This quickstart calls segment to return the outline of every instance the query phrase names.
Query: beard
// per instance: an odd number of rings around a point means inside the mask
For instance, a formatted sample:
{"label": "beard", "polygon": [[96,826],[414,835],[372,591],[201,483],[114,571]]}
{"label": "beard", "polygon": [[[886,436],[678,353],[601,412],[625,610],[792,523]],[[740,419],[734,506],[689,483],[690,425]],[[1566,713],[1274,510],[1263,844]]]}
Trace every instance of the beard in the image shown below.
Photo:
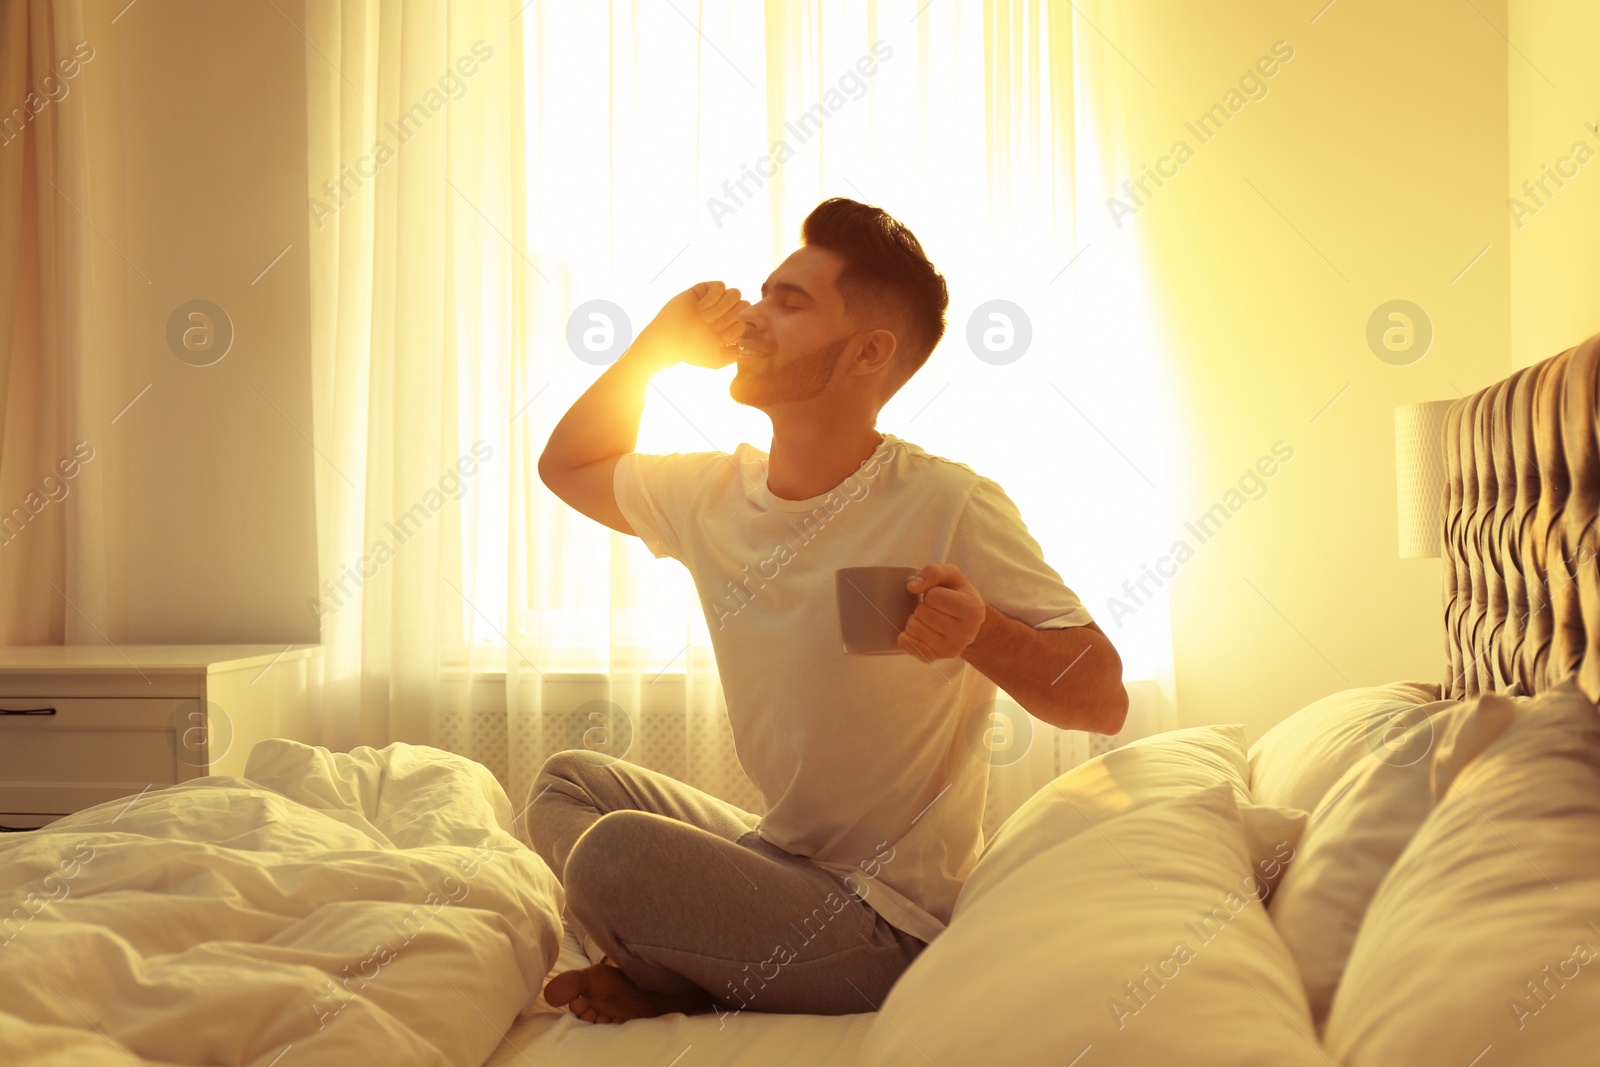
{"label": "beard", "polygon": [[730,395],[735,402],[758,408],[813,399],[823,393],[831,379],[839,357],[850,339],[848,336],[819,347],[803,357],[779,366],[774,366],[774,356],[764,357],[754,364],[741,363],[730,387]]}

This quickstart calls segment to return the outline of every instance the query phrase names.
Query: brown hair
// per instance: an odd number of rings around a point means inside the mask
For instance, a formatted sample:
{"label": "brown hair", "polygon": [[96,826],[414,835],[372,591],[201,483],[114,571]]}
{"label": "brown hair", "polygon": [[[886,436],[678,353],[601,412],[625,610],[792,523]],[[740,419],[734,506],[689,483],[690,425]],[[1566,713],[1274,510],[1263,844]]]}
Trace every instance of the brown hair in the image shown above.
{"label": "brown hair", "polygon": [[916,237],[903,224],[882,209],[846,198],[833,198],[820,203],[801,224],[802,242],[834,252],[847,262],[835,283],[843,296],[847,312],[856,324],[887,319],[896,327],[897,347],[888,396],[894,393],[921,368],[944,333],[949,299],[945,279],[931,264]]}

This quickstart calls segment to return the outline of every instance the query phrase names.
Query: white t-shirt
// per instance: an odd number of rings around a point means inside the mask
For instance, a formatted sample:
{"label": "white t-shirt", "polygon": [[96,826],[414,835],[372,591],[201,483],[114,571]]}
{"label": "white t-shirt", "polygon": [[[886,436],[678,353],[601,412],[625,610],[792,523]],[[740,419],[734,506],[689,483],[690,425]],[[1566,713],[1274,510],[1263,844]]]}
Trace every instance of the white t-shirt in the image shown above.
{"label": "white t-shirt", "polygon": [[768,806],[758,828],[764,838],[839,875],[891,925],[927,942],[947,925],[957,893],[983,847],[982,821],[990,766],[981,743],[998,687],[961,658],[921,661],[910,655],[853,656],[843,652],[834,571],[849,566],[954,564],[998,611],[1042,630],[1087,624],[1092,616],[1042,556],[1015,506],[997,483],[887,433],[874,454],[834,490],[800,502],[781,499],[767,491],[767,454],[745,443],[730,453],[625,454],[615,468],[614,489],[620,511],[653,554],[683,561],[694,580],[708,623],[738,758]]}

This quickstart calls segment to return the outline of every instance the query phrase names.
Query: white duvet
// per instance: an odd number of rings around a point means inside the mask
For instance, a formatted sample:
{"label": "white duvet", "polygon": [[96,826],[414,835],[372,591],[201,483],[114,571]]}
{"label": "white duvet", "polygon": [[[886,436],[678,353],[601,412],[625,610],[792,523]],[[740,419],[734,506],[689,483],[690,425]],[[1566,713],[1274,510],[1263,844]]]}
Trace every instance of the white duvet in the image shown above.
{"label": "white duvet", "polygon": [[328,1064],[481,1064],[534,998],[561,945],[562,890],[549,868],[511,835],[512,810],[498,782],[480,765],[439,750],[400,744],[342,754],[278,739],[256,746],[243,777],[205,778],[85,810],[35,832],[0,836],[0,1064],[250,1064],[256,1067]]}

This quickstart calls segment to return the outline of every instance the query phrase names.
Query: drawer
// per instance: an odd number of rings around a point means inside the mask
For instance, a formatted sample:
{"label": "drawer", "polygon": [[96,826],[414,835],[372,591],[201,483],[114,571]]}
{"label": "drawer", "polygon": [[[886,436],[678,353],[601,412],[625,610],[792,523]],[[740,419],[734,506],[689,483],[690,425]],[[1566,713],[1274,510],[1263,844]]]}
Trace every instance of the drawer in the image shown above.
{"label": "drawer", "polygon": [[[182,734],[192,743],[198,730],[202,740],[205,720],[200,700],[177,698],[148,699],[0,697],[0,811],[17,815],[64,815],[92,805],[170,785],[203,773],[204,753],[178,753],[174,740]],[[0,819],[0,825],[21,825],[19,818]]]}

